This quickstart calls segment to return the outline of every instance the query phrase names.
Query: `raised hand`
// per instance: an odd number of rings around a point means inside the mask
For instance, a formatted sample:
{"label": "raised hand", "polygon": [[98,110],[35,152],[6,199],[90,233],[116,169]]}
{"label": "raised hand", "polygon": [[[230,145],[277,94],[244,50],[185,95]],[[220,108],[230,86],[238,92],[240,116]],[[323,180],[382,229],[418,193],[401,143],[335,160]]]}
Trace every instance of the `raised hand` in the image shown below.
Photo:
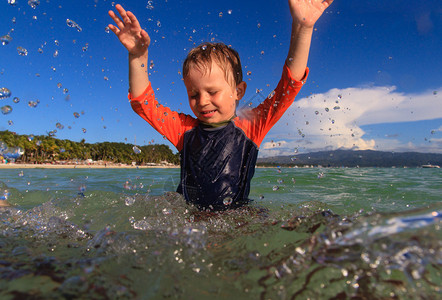
{"label": "raised hand", "polygon": [[296,22],[300,25],[307,27],[313,27],[316,22],[322,14],[326,8],[330,6],[333,0],[289,0],[289,5],[291,14],[294,22]]}
{"label": "raised hand", "polygon": [[150,44],[150,38],[146,31],[142,29],[137,19],[134,14],[129,11],[126,11],[121,5],[117,4],[115,7],[119,14],[120,14],[121,18],[116,15],[113,11],[109,11],[109,15],[113,20],[117,26],[110,24],[108,26],[111,31],[115,34],[123,45],[128,51],[130,55],[136,56],[140,56],[145,55]]}

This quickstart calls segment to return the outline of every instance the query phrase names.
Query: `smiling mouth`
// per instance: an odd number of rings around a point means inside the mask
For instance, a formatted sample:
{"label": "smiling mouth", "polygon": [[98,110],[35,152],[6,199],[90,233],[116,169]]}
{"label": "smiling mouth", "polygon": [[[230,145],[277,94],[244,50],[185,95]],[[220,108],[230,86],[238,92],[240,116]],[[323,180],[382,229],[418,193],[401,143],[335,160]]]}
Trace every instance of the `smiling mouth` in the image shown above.
{"label": "smiling mouth", "polygon": [[201,115],[206,116],[204,115],[209,115],[216,112],[214,111],[216,110],[210,110],[212,111],[208,111],[200,112]]}

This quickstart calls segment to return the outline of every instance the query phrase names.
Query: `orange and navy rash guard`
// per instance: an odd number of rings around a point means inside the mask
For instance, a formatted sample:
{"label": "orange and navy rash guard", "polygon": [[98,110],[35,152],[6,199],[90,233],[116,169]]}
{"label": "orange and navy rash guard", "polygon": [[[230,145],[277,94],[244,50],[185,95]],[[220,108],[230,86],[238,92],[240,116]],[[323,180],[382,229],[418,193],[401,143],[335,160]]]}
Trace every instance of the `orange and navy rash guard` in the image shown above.
{"label": "orange and navy rash guard", "polygon": [[201,209],[222,210],[241,206],[249,201],[250,182],[254,174],[259,147],[265,136],[271,128],[281,117],[293,102],[295,97],[301,88],[308,74],[308,68],[302,81],[297,81],[292,78],[288,67],[284,65],[282,76],[276,88],[260,105],[246,113],[244,117],[235,117],[224,126],[215,128],[206,126],[190,115],[179,113],[159,104],[155,97],[154,92],[150,84],[142,95],[135,98],[129,97],[133,110],[165,137],[175,146],[180,153],[181,161],[181,177],[177,192],[184,195],[187,202],[195,205]]}

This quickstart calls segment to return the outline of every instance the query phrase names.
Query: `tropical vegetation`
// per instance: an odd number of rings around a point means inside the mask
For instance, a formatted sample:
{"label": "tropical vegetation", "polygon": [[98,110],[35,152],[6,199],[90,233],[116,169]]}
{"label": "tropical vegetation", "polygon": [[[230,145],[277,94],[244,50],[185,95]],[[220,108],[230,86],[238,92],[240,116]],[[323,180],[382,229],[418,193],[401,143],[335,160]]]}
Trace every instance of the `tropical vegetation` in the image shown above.
{"label": "tropical vegetation", "polygon": [[113,142],[104,142],[91,144],[86,143],[84,139],[79,142],[75,142],[70,140],[63,140],[47,135],[20,135],[10,131],[0,131],[0,140],[9,147],[19,147],[23,149],[25,153],[16,161],[26,163],[51,163],[65,161],[84,161],[89,160],[116,163],[130,164],[134,162],[138,165],[142,165],[152,163],[165,163],[179,165],[179,154],[174,154],[170,148],[166,145],[160,144],[140,146],[135,146],[130,144]]}

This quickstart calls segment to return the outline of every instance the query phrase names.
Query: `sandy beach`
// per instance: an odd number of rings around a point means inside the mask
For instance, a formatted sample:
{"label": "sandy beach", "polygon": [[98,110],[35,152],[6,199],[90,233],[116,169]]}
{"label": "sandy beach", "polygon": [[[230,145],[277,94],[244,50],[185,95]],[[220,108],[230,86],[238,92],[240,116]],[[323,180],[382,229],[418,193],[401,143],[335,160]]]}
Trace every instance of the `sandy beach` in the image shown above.
{"label": "sandy beach", "polygon": [[0,164],[0,169],[72,169],[76,168],[83,169],[91,168],[89,169],[122,168],[138,169],[143,168],[179,168],[179,166],[171,165],[147,165],[141,166],[122,164],[112,164],[110,163],[105,165],[103,164],[23,164],[10,163],[6,164]]}

